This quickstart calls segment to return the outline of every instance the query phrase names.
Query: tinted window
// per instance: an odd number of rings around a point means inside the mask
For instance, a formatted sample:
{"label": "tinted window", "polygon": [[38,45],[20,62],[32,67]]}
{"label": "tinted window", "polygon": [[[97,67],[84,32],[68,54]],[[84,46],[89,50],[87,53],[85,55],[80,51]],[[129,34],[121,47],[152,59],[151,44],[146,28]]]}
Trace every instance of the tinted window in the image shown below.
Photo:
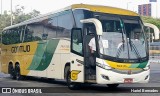
{"label": "tinted window", "polygon": [[5,35],[7,35],[5,30],[4,32],[3,30],[2,35],[2,42],[3,44],[7,44],[7,36]]}
{"label": "tinted window", "polygon": [[71,40],[72,44],[72,50],[77,53],[81,55],[82,55],[82,44],[83,40],[82,35],[82,31],[78,29],[74,29],[72,32],[72,42]]}
{"label": "tinted window", "polygon": [[2,35],[2,43],[7,45],[10,44],[14,44],[21,43],[20,37],[21,35],[21,31],[18,27],[16,28],[10,29],[3,32]]}
{"label": "tinted window", "polygon": [[58,22],[57,33],[57,37],[70,37],[71,33],[71,29],[72,29],[74,25],[73,22],[73,17],[71,13],[72,12],[65,12],[65,13],[58,16]]}
{"label": "tinted window", "polygon": [[78,28],[82,28],[83,27],[83,23],[79,22],[81,21],[79,20],[91,18],[92,16],[91,12],[87,10],[77,9],[78,10],[74,10],[73,12],[76,24],[77,29]]}
{"label": "tinted window", "polygon": [[46,39],[56,38],[57,22],[57,17],[53,17],[45,20],[46,23],[44,23],[44,31],[43,36],[45,36],[46,34],[47,38]]}
{"label": "tinted window", "polygon": [[21,30],[18,29],[20,28],[15,28],[11,30],[9,34],[10,34],[10,41],[11,39],[10,44],[12,44],[20,43]]}
{"label": "tinted window", "polygon": [[26,27],[24,37],[24,42],[26,42],[37,41],[42,40],[43,26],[40,22],[38,22],[30,24]]}

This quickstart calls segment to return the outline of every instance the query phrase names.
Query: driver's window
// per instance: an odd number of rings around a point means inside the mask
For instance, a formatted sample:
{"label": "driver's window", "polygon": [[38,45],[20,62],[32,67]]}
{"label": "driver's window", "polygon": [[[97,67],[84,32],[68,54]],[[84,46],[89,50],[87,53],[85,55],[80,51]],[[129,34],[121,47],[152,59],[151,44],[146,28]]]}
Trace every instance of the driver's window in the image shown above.
{"label": "driver's window", "polygon": [[72,50],[77,53],[81,55],[82,55],[82,41],[83,43],[82,37],[82,33],[81,29],[73,29],[72,32]]}

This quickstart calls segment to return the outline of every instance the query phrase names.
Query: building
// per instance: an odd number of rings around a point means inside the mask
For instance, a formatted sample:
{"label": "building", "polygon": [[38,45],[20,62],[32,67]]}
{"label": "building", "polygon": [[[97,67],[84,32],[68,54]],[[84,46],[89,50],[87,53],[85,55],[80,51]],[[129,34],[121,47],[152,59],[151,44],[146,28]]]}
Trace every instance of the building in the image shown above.
{"label": "building", "polygon": [[143,16],[152,16],[152,8],[151,4],[141,4],[143,5],[138,5],[138,13]]}

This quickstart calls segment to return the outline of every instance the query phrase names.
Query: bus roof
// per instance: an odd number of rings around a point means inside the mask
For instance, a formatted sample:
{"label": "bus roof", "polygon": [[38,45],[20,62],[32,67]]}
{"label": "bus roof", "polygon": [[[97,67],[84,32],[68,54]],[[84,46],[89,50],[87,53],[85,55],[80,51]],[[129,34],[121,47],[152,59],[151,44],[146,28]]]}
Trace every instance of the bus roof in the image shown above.
{"label": "bus roof", "polygon": [[127,10],[119,8],[112,7],[106,6],[95,5],[81,4],[74,4],[70,6],[60,10],[53,12],[47,13],[49,14],[41,15],[36,17],[25,21],[11,26],[4,28],[4,30],[10,29],[16,27],[32,23],[33,22],[37,22],[35,21],[39,22],[38,21],[46,19],[48,16],[59,12],[71,9],[84,9],[89,10],[95,12],[99,12],[111,14],[127,15],[132,16],[138,16],[138,14],[134,12]]}
{"label": "bus roof", "polygon": [[127,10],[119,8],[111,7],[107,6],[95,5],[79,4],[75,4],[71,6],[73,8],[71,9],[82,8],[86,9],[96,12],[108,13],[113,14],[126,15],[133,16],[138,16],[138,14],[134,12]]}

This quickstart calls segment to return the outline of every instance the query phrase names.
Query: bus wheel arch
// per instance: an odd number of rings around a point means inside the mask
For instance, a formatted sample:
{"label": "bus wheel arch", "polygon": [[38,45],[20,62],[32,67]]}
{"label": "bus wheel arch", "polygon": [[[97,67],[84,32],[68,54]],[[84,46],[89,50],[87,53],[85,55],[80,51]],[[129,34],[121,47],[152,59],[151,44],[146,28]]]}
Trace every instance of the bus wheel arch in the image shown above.
{"label": "bus wheel arch", "polygon": [[10,74],[10,78],[13,79],[15,79],[15,69],[12,62],[9,62],[8,67],[8,74]]}
{"label": "bus wheel arch", "polygon": [[67,83],[68,88],[72,90],[79,89],[79,84],[71,81],[71,77],[70,66],[65,66],[64,74],[65,78],[65,79]]}
{"label": "bus wheel arch", "polygon": [[70,63],[68,61],[65,65],[64,70],[64,78],[66,81],[66,75],[69,67],[70,70]]}
{"label": "bus wheel arch", "polygon": [[9,62],[8,67],[8,74],[12,73],[11,72],[11,68],[15,68],[13,67],[13,63],[11,62]]}

